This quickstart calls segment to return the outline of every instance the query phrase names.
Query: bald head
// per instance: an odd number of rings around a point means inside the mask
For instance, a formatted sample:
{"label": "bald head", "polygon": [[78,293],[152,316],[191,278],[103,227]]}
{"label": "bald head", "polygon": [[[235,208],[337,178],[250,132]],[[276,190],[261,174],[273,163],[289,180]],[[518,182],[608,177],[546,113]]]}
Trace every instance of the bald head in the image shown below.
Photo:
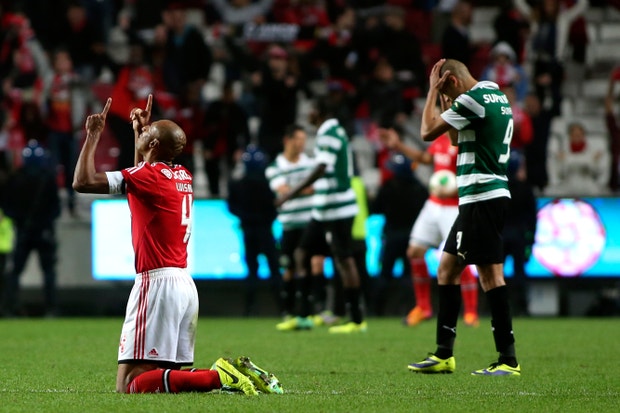
{"label": "bald head", "polygon": [[473,87],[478,82],[471,74],[466,65],[459,61],[454,59],[446,59],[440,69],[440,76],[443,76],[447,72],[449,72],[449,77],[442,90],[442,93],[454,99],[461,94]]}
{"label": "bald head", "polygon": [[163,161],[171,161],[181,153],[186,144],[186,136],[183,130],[175,122],[168,120],[159,120],[151,124],[151,127],[157,129],[156,137],[159,141],[159,158]]}
{"label": "bald head", "polygon": [[453,59],[447,59],[442,66],[440,70],[440,76],[442,76],[446,71],[450,71],[451,74],[462,80],[472,77],[467,67],[461,62],[457,60]]}

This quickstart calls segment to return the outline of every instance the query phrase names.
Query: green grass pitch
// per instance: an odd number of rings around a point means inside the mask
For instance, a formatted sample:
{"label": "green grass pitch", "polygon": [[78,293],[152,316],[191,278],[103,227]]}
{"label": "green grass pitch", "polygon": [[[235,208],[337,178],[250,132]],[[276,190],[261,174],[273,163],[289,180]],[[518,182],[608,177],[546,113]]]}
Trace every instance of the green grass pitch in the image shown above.
{"label": "green grass pitch", "polygon": [[488,319],[483,319],[479,328],[460,327],[456,347],[457,371],[451,375],[419,375],[409,372],[406,367],[409,362],[417,361],[434,349],[434,320],[413,328],[406,328],[395,318],[369,319],[369,331],[365,334],[348,336],[331,336],[324,327],[309,331],[284,333],[275,331],[276,319],[203,318],[199,320],[195,367],[208,367],[216,358],[248,355],[259,365],[275,373],[283,384],[286,394],[251,397],[216,392],[177,394],[121,395],[114,392],[117,344],[122,319],[26,319],[0,320],[0,412],[297,412],[620,412],[620,331],[618,319],[529,319],[519,318],[514,321],[517,349],[523,375],[519,377],[477,377],[469,375],[471,371],[486,366],[496,358]]}

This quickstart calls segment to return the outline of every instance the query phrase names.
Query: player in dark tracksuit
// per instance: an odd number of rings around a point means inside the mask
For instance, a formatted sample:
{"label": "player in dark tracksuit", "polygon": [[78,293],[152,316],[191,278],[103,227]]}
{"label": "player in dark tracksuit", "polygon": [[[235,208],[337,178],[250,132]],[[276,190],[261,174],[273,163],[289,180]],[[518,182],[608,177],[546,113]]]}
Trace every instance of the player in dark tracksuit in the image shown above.
{"label": "player in dark tracksuit", "polygon": [[278,284],[280,280],[279,258],[275,240],[272,230],[273,223],[277,216],[277,211],[274,205],[275,196],[270,188],[264,172],[267,165],[266,154],[256,147],[250,144],[242,156],[245,169],[244,175],[240,179],[230,180],[228,192],[228,207],[230,212],[239,218],[243,236],[243,242],[245,250],[245,260],[248,270],[244,315],[250,315],[254,308],[259,265],[258,257],[261,253],[267,258],[274,295],[279,296]]}
{"label": "player in dark tracksuit", "polygon": [[49,158],[45,150],[33,140],[22,152],[23,160],[23,166],[16,170],[9,178],[6,186],[3,207],[6,215],[13,219],[16,227],[16,241],[13,258],[13,269],[6,274],[3,312],[8,316],[16,315],[20,311],[18,298],[19,286],[19,279],[25,267],[29,256],[32,251],[37,251],[41,268],[44,278],[45,313],[52,316],[57,310],[56,305],[56,278],[57,244],[55,232],[55,221],[60,215],[60,200],[54,171],[50,167]]}

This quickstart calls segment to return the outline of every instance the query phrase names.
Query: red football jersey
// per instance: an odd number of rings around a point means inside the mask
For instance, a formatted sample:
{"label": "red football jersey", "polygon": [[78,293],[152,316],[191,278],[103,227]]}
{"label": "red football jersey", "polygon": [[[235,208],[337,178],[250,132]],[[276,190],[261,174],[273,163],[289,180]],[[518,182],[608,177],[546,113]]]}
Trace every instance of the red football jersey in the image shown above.
{"label": "red football jersey", "polygon": [[[428,148],[428,152],[433,155],[434,172],[441,170],[449,170],[456,174],[456,164],[458,152],[457,146],[453,146],[448,135],[444,134],[434,140]],[[441,198],[431,195],[429,196],[431,200],[442,205],[458,205],[458,196],[451,198]]]}
{"label": "red football jersey", "polygon": [[180,165],[169,166],[164,163],[158,162],[152,164],[142,163],[140,165],[122,170],[131,216],[132,241],[135,254],[135,265],[137,273],[164,267],[187,268],[187,246],[191,230],[191,215],[193,198],[192,177],[189,171]]}

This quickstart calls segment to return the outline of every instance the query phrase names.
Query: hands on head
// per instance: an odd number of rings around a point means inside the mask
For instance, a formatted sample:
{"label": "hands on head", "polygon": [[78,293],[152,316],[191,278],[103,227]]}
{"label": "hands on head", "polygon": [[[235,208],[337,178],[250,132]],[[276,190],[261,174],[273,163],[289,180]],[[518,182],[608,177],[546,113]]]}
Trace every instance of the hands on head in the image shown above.
{"label": "hands on head", "polygon": [[440,73],[441,69],[446,60],[447,59],[441,59],[436,62],[431,71],[429,78],[429,86],[434,89],[440,92],[449,76],[452,73],[447,69],[441,76]]}

